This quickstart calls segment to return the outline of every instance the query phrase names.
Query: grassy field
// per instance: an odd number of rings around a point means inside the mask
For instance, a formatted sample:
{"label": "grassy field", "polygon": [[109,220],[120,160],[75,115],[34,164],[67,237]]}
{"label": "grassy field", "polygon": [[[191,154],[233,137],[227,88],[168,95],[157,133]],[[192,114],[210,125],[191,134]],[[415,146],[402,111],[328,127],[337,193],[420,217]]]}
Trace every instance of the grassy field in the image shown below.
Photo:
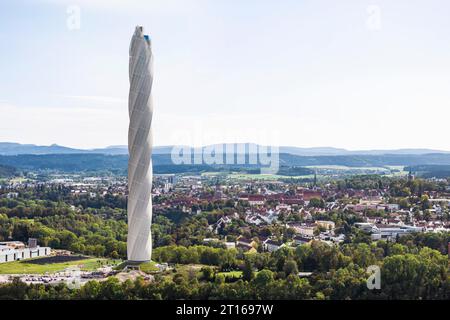
{"label": "grassy field", "polygon": [[303,179],[312,178],[315,176],[314,175],[292,176],[288,176],[269,174],[248,174],[234,173],[228,175],[228,179],[237,180],[264,180],[271,181],[269,180],[288,179]]}
{"label": "grassy field", "polygon": [[394,177],[407,176],[409,172],[404,170],[405,167],[403,166],[385,166],[392,170],[397,170],[397,172],[391,172],[393,173],[387,176]]}
{"label": "grassy field", "polygon": [[38,260],[46,258],[37,258],[33,259],[26,259],[28,260],[9,262],[0,264],[0,274],[38,274],[53,273],[58,272],[70,267],[80,267],[81,270],[86,271],[91,271],[101,267],[109,261],[107,259],[97,258],[88,258],[75,261],[60,262],[54,263],[44,263],[40,264]]}
{"label": "grassy field", "polygon": [[202,175],[200,176],[207,177],[211,177],[222,176],[226,176],[229,174],[226,172],[204,172],[200,174]]}
{"label": "grassy field", "polygon": [[26,181],[28,179],[21,177],[16,177],[12,179],[9,181],[12,183],[21,183]]}
{"label": "grassy field", "polygon": [[[139,263],[139,266],[140,270],[146,273],[151,273],[158,272],[159,270],[156,266],[157,263],[153,261],[151,261],[149,262]],[[128,263],[125,261],[115,266],[117,267],[114,267],[115,270],[120,271],[124,269],[127,265]]]}
{"label": "grassy field", "polygon": [[140,265],[140,270],[146,273],[151,273],[160,271],[159,270],[156,266],[156,262],[150,261],[151,262],[147,262]]}
{"label": "grassy field", "polygon": [[[391,169],[387,166],[379,167],[355,167],[339,165],[319,165],[315,166],[306,166],[306,168],[313,169],[331,170],[342,171],[387,171]],[[398,168],[395,166],[393,166],[393,168]]]}

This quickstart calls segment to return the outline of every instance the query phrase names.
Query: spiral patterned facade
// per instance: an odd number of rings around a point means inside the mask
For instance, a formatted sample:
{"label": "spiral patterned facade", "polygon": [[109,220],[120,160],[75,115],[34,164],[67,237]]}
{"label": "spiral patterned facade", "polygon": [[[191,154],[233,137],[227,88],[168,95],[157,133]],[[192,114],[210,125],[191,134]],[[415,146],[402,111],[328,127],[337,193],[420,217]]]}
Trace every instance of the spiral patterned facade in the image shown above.
{"label": "spiral patterned facade", "polygon": [[153,60],[151,42],[148,36],[144,34],[143,27],[137,26],[130,45],[129,74],[130,81],[129,104],[129,121],[128,144],[129,152],[128,175],[128,229],[127,250],[128,260],[136,262],[150,261],[152,250],[151,228],[152,216],[152,200],[151,196],[152,182],[152,136],[151,127],[153,111],[152,96],[151,97],[153,78]]}

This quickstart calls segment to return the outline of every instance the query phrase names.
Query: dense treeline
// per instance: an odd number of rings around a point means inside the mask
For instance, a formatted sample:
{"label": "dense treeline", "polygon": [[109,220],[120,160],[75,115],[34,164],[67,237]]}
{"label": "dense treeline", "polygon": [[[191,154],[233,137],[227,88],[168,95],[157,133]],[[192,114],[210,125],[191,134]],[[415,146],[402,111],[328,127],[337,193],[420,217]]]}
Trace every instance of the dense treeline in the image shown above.
{"label": "dense treeline", "polygon": [[431,177],[440,178],[446,178],[450,177],[450,165],[421,165],[417,166],[414,166],[405,168],[405,170],[409,170],[417,173],[421,176],[425,178],[433,178]]}
{"label": "dense treeline", "polygon": [[[108,193],[100,197],[91,197],[87,195],[82,195],[74,196],[71,192],[72,188],[61,185],[46,186],[43,185],[34,187],[22,189],[16,192],[19,194],[18,198],[8,199],[6,198],[0,199],[0,207],[14,208],[20,206],[25,210],[19,213],[23,215],[27,214],[32,215],[40,215],[44,209],[53,209],[58,203],[62,203],[84,209],[90,208],[99,209],[107,207],[114,209],[126,209],[126,197],[123,195],[113,195]],[[12,215],[17,214],[13,210]]]}
{"label": "dense treeline", "polygon": [[[121,284],[116,277],[103,282],[92,281],[79,289],[70,289],[63,285],[52,286],[40,285],[26,285],[17,280],[11,283],[0,286],[0,299],[450,299],[450,280],[446,256],[427,247],[420,250],[402,245],[383,242],[371,246],[364,244],[347,246],[342,248],[330,247],[318,242],[310,246],[306,245],[293,249],[283,249],[271,254],[258,254],[241,256],[235,251],[230,251],[229,257],[220,257],[225,252],[220,249],[199,247],[185,248],[172,247],[161,249],[156,258],[167,258],[173,261],[200,262],[216,265],[226,265],[241,264],[244,271],[242,277],[230,280],[219,272],[220,268],[203,267],[199,273],[184,273],[173,271],[174,274],[156,275],[154,281],[146,282],[140,278],[133,282],[129,280]],[[367,286],[368,273],[366,267],[373,263],[379,264],[381,271],[381,289],[369,290]],[[302,278],[297,275],[298,270],[309,267],[317,270],[310,278]],[[161,256],[166,251],[167,256]],[[388,248],[389,255],[385,255]]]}
{"label": "dense treeline", "polygon": [[63,198],[65,193],[60,189],[48,188],[34,191],[45,200],[34,200],[35,194],[31,195],[29,191],[23,191],[19,199],[0,199],[0,240],[7,240],[12,239],[25,242],[30,238],[37,238],[40,246],[49,246],[55,249],[64,249],[84,254],[102,257],[122,258],[126,256],[126,236],[127,228],[125,220],[125,209],[112,208],[120,199],[98,199],[108,206],[96,208],[83,208],[82,199],[73,199],[73,208],[63,200],[53,201],[54,193]]}
{"label": "dense treeline", "polygon": [[0,165],[0,178],[8,178],[14,176],[16,173],[17,175],[17,171],[14,167],[5,165]]}
{"label": "dense treeline", "polygon": [[237,251],[234,249],[217,248],[204,246],[193,246],[189,247],[177,246],[170,246],[157,248],[153,251],[152,258],[157,261],[181,264],[202,264],[220,266],[223,270],[237,267]]}
{"label": "dense treeline", "polygon": [[36,217],[32,220],[28,219],[9,218],[4,214],[0,214],[0,240],[5,240],[12,239],[25,242],[30,238],[38,238],[38,243],[42,246],[49,246],[55,249],[64,249],[80,253],[102,257],[103,256],[118,258],[126,256],[126,224],[124,221],[106,220],[91,214],[79,214],[69,213],[65,215],[54,215],[46,217]]}
{"label": "dense treeline", "polygon": [[[372,190],[377,189],[382,190],[386,188],[391,196],[397,196],[422,195],[425,190],[430,191],[445,191],[447,184],[444,182],[437,182],[421,179],[409,180],[405,178],[394,178],[386,176],[374,175],[358,175],[341,180],[333,181],[332,183],[336,184],[339,190],[352,189],[363,190]],[[405,195],[404,189],[408,190]]]}
{"label": "dense treeline", "polygon": [[[12,166],[22,170],[53,170],[64,172],[107,171],[122,175],[126,174],[128,159],[128,155],[86,154],[80,153],[78,154],[48,154],[38,155],[26,154],[10,156],[0,155],[0,164]],[[431,164],[436,165],[450,165],[450,154],[399,155],[392,154],[380,155],[351,155],[329,156],[301,156],[285,153],[279,153],[280,162],[285,166],[290,167],[300,167],[324,165],[336,165],[352,167],[372,167],[399,166],[410,165],[410,166]],[[226,171],[247,170],[259,166],[249,165],[174,165],[170,153],[152,155],[155,173],[170,173],[216,171]],[[248,152],[245,157],[248,159]]]}
{"label": "dense treeline", "polygon": [[[126,238],[127,234],[126,217],[126,197],[120,195],[114,196],[108,194],[103,197],[75,196],[70,194],[70,189],[62,186],[47,187],[40,187],[21,190],[18,198],[9,199],[0,197],[0,241],[13,239],[26,242],[29,237],[37,238],[40,245],[47,246],[57,249],[65,249],[89,255],[104,256],[115,258],[126,258]],[[171,212],[155,213],[152,228],[153,241],[154,247],[164,246],[172,244],[179,244],[188,246],[202,243],[204,238],[213,234],[208,229],[208,220],[215,221],[225,212],[220,210],[220,214],[210,213],[195,217],[187,215],[180,210]],[[214,210],[223,206],[217,204],[206,204],[200,208]],[[230,208],[231,204],[224,203],[223,208]]]}

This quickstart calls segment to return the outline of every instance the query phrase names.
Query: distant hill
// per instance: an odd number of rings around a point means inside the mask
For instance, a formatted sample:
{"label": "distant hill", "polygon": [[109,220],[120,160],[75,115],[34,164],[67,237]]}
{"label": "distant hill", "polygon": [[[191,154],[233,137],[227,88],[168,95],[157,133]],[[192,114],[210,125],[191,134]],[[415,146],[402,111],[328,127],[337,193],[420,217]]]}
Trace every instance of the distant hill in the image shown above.
{"label": "distant hill", "polygon": [[[109,146],[104,148],[100,148],[87,150],[79,150],[79,153],[97,153],[101,154],[118,155],[127,155],[128,153],[128,147],[123,145],[120,145],[116,146]],[[156,146],[153,150],[153,154],[171,154],[172,148],[173,150],[173,146]]]}
{"label": "distant hill", "polygon": [[437,153],[450,154],[450,152],[446,151],[430,149],[404,149],[382,150],[356,150],[354,151],[329,147],[308,148],[290,147],[280,147],[280,153],[286,153],[303,156],[328,156],[349,155],[384,155],[388,154],[399,155],[420,155]]}
{"label": "distant hill", "polygon": [[[291,154],[280,154],[279,158],[281,171],[287,175],[296,175],[308,174],[312,173],[306,166],[327,166],[368,167],[442,165],[450,166],[450,154],[403,155],[357,155],[335,156],[298,156]],[[123,174],[127,171],[128,155],[90,154],[61,154],[0,156],[0,164],[25,170],[55,170],[65,172],[96,171],[108,171]],[[196,165],[185,164],[180,166],[172,163],[171,154],[152,154],[154,173],[169,173],[225,171],[240,171],[253,172],[262,167],[258,165],[239,165],[235,164],[215,165],[208,165],[204,164]],[[248,163],[248,156],[246,162]]]}
{"label": "distant hill", "polygon": [[88,150],[79,150],[79,153],[97,153],[101,154],[118,155],[127,155],[128,153],[128,147],[126,146],[122,146],[118,145],[120,146],[109,146],[104,148],[100,148]]}
{"label": "distant hill", "polygon": [[0,156],[0,165],[14,166],[17,168],[25,170],[54,170],[66,172],[93,171],[100,171],[105,170],[119,173],[127,169],[128,157],[124,155],[113,156],[100,154],[58,154],[36,155],[28,155],[24,155],[4,156]]}
{"label": "distant hill", "polygon": [[55,144],[48,146],[39,146],[31,144],[23,144],[4,142],[0,142],[0,155],[7,155],[30,154],[68,154],[79,153],[81,150],[60,146]]}
{"label": "distant hill", "polygon": [[[48,146],[41,146],[30,144],[23,144],[7,142],[0,142],[0,155],[10,155],[31,154],[35,155],[50,154],[66,154],[89,153],[93,153],[113,155],[128,155],[128,147],[123,145],[109,146],[104,148],[88,149],[79,149],[61,146],[55,144]],[[337,148],[327,147],[304,148],[300,147],[283,146],[279,147],[279,154],[290,154],[300,156],[333,156],[366,155],[384,155],[388,154],[395,155],[420,155],[441,153],[442,154],[450,154],[450,151],[446,151],[429,149],[407,149],[385,150],[357,150],[355,151]],[[195,148],[188,148],[194,153],[203,152],[201,151],[211,149],[218,147],[224,150],[234,150],[235,153],[241,153],[244,149],[246,154],[255,152],[260,146],[252,143],[239,143],[234,144],[219,144]],[[171,154],[173,146],[155,146],[152,154]]]}
{"label": "distant hill", "polygon": [[[128,155],[128,147],[124,145],[110,146],[104,148],[88,149],[79,149],[61,146],[55,144],[48,146],[40,146],[32,144],[24,144],[5,142],[0,142],[0,155],[15,155],[28,154],[33,155],[56,154],[81,154],[92,153],[114,155]],[[155,146],[152,154],[170,154],[173,146]]]}

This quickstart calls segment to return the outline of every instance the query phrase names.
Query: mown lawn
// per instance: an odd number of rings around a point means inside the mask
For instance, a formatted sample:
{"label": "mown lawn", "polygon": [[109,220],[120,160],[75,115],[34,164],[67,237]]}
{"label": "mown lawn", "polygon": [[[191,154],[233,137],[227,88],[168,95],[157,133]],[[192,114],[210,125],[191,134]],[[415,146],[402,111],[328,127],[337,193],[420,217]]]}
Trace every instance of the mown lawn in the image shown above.
{"label": "mown lawn", "polygon": [[0,274],[36,274],[53,273],[58,272],[70,267],[80,267],[81,270],[86,271],[90,271],[95,270],[103,265],[107,262],[107,259],[97,258],[90,258],[74,261],[63,262],[53,263],[45,263],[41,264],[37,263],[39,259],[46,259],[44,258],[36,258],[34,259],[30,259],[19,261],[9,262],[0,264]]}
{"label": "mown lawn", "polygon": [[[156,262],[152,261],[148,261],[150,262],[137,263],[138,267],[139,265],[140,270],[146,273],[151,273],[158,272],[159,270],[156,266]],[[123,262],[115,266],[114,269],[118,271],[122,271],[129,263],[127,261],[123,261]]]}
{"label": "mown lawn", "polygon": [[278,175],[272,174],[249,174],[237,173],[233,173],[228,175],[228,179],[243,180],[268,180],[289,179],[301,179],[312,178],[315,176],[313,175],[291,176]]}
{"label": "mown lawn", "polygon": [[156,262],[150,261],[151,262],[147,262],[140,265],[140,270],[146,273],[151,273],[160,271],[159,270],[156,266]]}

